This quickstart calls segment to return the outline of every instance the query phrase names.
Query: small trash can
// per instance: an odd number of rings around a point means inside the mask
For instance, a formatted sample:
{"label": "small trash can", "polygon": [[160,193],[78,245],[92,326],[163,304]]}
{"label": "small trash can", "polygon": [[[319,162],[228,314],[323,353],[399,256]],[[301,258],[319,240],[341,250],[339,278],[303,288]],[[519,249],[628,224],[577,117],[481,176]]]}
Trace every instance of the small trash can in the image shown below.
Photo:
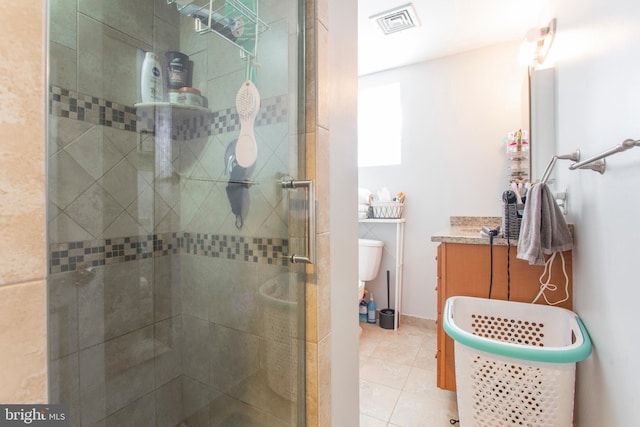
{"label": "small trash can", "polygon": [[575,383],[575,364],[591,355],[591,342],[581,319],[570,310],[551,306],[469,297],[451,297],[446,301],[443,319],[443,329],[454,340],[457,395],[460,424],[465,427],[492,427],[506,425],[539,426],[572,426]]}

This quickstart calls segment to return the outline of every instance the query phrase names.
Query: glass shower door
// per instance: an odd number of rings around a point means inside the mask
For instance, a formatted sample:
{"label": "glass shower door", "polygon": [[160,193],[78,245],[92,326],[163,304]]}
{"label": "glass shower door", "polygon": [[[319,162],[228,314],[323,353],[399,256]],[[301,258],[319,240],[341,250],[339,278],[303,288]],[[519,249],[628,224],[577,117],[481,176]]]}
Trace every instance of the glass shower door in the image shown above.
{"label": "glass shower door", "polygon": [[[308,256],[309,198],[305,191],[288,189],[281,183],[304,179],[303,116],[301,49],[304,11],[298,0],[268,1],[79,0],[74,2],[51,0],[49,4],[49,109],[48,162],[49,320],[50,402],[69,404],[72,426],[302,426],[305,418],[304,358],[304,267],[291,262],[292,255]],[[153,51],[161,61],[158,71],[164,80],[162,100],[142,99],[145,52]],[[255,138],[256,156],[246,156],[247,133]],[[252,93],[239,94],[249,80],[256,88]],[[246,111],[253,101],[256,111]],[[183,64],[170,63],[178,56]]]}

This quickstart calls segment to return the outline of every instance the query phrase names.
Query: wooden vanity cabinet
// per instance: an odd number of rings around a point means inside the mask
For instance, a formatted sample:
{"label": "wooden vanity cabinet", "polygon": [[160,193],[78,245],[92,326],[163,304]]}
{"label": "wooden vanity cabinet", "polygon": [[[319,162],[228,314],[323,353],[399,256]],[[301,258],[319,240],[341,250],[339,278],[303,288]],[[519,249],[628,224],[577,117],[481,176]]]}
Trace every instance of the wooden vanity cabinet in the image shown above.
{"label": "wooden vanity cabinet", "polygon": [[[442,329],[442,318],[446,299],[452,296],[488,297],[490,277],[490,246],[486,244],[441,243],[437,250],[437,285],[438,323],[437,350],[437,387],[455,392],[454,342]],[[544,270],[544,266],[531,266],[525,261],[516,258],[517,247],[511,245],[510,260],[511,301],[531,302],[539,292],[540,286],[539,279]],[[507,246],[493,245],[493,282],[492,299],[507,300]],[[559,254],[553,264],[551,283],[558,285],[558,290],[553,292],[548,290],[544,293],[551,302],[563,299],[565,295],[565,279],[562,270],[562,261]],[[569,280],[569,299],[557,306],[572,310],[572,252],[564,252],[566,270]]]}

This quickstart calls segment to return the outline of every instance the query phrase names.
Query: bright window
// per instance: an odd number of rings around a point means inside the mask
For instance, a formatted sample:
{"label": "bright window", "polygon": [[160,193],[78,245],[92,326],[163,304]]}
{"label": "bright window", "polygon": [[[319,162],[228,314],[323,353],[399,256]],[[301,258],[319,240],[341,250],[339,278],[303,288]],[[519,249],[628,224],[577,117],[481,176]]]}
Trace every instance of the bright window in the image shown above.
{"label": "bright window", "polygon": [[397,83],[360,90],[358,96],[358,167],[393,165],[401,165],[401,142],[402,114],[400,100],[400,87]]}

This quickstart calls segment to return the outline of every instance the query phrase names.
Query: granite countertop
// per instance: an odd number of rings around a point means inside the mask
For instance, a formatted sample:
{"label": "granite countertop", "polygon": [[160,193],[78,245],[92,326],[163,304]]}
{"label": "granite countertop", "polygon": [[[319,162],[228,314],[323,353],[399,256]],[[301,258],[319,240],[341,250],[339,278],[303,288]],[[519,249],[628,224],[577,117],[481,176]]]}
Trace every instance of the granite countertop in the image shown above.
{"label": "granite countertop", "polygon": [[[489,244],[489,237],[481,234],[482,226],[488,226],[494,228],[501,225],[502,217],[474,217],[452,216],[450,219],[450,227],[431,236],[431,242],[457,243],[487,245]],[[507,246],[507,239],[502,238],[500,234],[493,239],[493,245]],[[517,245],[519,239],[509,239],[509,243],[513,246]],[[573,236],[573,224],[568,224],[570,232]]]}
{"label": "granite countertop", "polygon": [[[458,217],[452,216],[450,220],[450,227],[439,232],[431,236],[431,242],[457,243],[487,245],[489,244],[489,237],[481,234],[482,226],[488,226],[494,228],[501,225],[501,217]],[[507,239],[500,237],[501,233],[493,239],[493,245],[507,246]],[[517,245],[517,239],[509,239],[511,245]]]}

